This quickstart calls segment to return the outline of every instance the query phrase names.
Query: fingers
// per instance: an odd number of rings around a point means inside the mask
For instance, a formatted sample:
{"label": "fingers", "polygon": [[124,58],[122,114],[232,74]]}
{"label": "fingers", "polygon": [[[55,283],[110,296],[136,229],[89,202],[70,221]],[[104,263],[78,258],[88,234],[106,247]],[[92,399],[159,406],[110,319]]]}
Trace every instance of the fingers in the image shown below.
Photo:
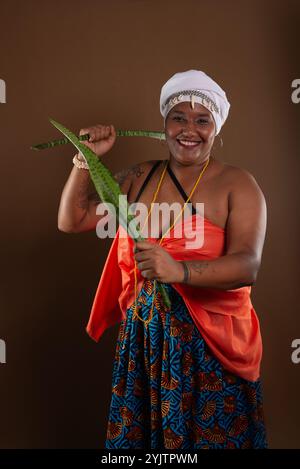
{"label": "fingers", "polygon": [[134,258],[136,262],[144,261],[145,260],[150,258],[149,253],[149,251],[146,251],[142,252],[138,252],[134,254]]}
{"label": "fingers", "polygon": [[155,279],[156,277],[152,270],[143,270],[141,273],[142,276],[150,280]]}
{"label": "fingers", "polygon": [[152,265],[153,263],[149,260],[147,261],[145,261],[137,263],[137,268],[141,271],[147,270],[147,269],[151,270],[153,266]]}
{"label": "fingers", "polygon": [[114,137],[116,137],[116,131],[113,125],[110,125],[111,131],[111,135]]}
{"label": "fingers", "polygon": [[156,278],[157,275],[154,268],[152,264],[153,264],[151,260],[147,260],[149,261],[139,262],[137,265],[137,267],[140,272],[142,276],[149,279]]}
{"label": "fingers", "polygon": [[147,251],[143,251],[137,252],[134,256],[134,257],[137,263],[138,262],[143,261],[148,259],[152,259],[154,257],[151,254],[149,250]]}
{"label": "fingers", "polygon": [[89,142],[94,142],[94,143],[100,140],[105,139],[111,136],[115,137],[116,135],[115,129],[114,129],[112,125],[106,126],[108,125],[104,125],[98,124],[98,125],[87,128],[82,128],[79,133],[79,135],[82,135],[89,134]]}
{"label": "fingers", "polygon": [[157,273],[157,266],[155,261],[153,258],[153,256],[149,256],[150,251],[148,250],[146,251],[140,252],[135,255],[135,259],[137,264],[137,268],[141,273],[142,276],[149,279],[156,278],[157,278],[158,274]]}
{"label": "fingers", "polygon": [[138,241],[137,243],[136,241],[135,252],[138,252],[140,250],[146,250],[153,249],[155,246],[155,244],[148,241]]}
{"label": "fingers", "polygon": [[92,128],[91,132],[89,132],[90,136],[89,141],[92,142],[96,142],[98,141],[109,137],[111,130],[110,126],[107,126],[101,125],[100,124]]}

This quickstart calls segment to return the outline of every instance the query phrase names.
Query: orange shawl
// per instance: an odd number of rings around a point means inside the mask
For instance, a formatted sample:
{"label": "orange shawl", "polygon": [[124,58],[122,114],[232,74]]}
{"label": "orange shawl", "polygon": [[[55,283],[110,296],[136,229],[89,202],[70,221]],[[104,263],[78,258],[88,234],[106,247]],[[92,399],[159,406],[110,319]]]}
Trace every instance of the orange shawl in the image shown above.
{"label": "orange shawl", "polygon": [[[196,287],[174,283],[172,285],[182,297],[197,328],[214,355],[227,370],[247,380],[256,381],[260,375],[260,365],[262,353],[262,343],[258,318],[250,300],[251,286],[230,290]],[[134,303],[134,262],[133,253],[134,243],[122,227],[119,227],[105,263],[93,303],[89,320],[86,331],[97,342],[105,330],[119,322],[126,317],[126,311]],[[204,242],[202,247],[197,249],[185,248],[185,237],[177,238],[171,236],[172,228],[167,237],[163,238],[161,245],[175,260],[210,260],[224,255],[225,231],[204,217],[203,221],[204,231]],[[198,213],[187,218],[184,222],[184,230],[194,229],[195,224]],[[141,289],[145,279],[137,268],[137,294]],[[159,243],[157,238],[147,238],[149,242]]]}

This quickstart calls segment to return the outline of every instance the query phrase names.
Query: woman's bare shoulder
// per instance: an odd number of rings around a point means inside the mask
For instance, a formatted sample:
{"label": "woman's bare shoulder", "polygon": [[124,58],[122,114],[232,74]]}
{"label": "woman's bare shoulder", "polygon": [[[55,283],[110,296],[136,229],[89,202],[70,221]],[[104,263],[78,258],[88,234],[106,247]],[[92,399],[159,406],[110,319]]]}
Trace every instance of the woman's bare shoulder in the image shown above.
{"label": "woman's bare shoulder", "polygon": [[218,176],[220,179],[220,184],[226,192],[229,200],[239,199],[240,200],[243,196],[253,201],[256,199],[261,201],[261,203],[265,203],[265,197],[263,192],[255,177],[247,170],[243,168],[226,163],[218,161],[218,169],[219,173]]}
{"label": "woman's bare shoulder", "polygon": [[242,183],[247,181],[256,182],[254,175],[249,171],[244,168],[227,163],[216,160],[214,160],[216,170],[222,178],[227,180],[229,182],[236,184]]}

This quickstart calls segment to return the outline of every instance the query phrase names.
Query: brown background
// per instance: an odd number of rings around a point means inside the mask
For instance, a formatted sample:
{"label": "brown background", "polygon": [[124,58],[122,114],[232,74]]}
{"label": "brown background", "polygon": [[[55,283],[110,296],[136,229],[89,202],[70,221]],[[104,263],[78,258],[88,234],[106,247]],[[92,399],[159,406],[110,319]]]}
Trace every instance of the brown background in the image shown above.
{"label": "brown background", "polygon": [[[299,128],[300,106],[291,102],[291,81],[300,77],[299,32],[300,2],[291,0],[281,1],[149,1],[136,0],[100,1],[93,0],[23,1],[8,0],[0,4],[0,76],[7,84],[7,104],[0,104],[1,170],[1,303],[0,336],[7,343],[7,363],[0,366],[1,448],[95,448],[103,446],[111,391],[111,373],[117,326],[107,331],[97,345],[84,330],[110,241],[98,239],[95,232],[71,235],[57,230],[57,211],[62,189],[71,169],[74,150],[70,145],[38,153],[31,151],[28,146],[60,135],[48,121],[49,115],[77,132],[82,127],[99,123],[113,124],[120,129],[162,129],[163,120],[159,112],[159,97],[161,86],[174,73],[194,68],[205,71],[225,89],[231,105],[229,117],[221,132],[224,144],[223,149],[216,138],[214,155],[225,162],[245,168],[254,175],[265,194],[268,206],[268,229],[261,270],[252,294],[253,303],[260,319],[264,343],[262,374],[265,401],[264,405],[271,448],[300,448],[300,417],[299,386],[300,366],[291,363],[291,341],[300,337],[299,292],[299,232],[298,199],[299,177]],[[135,162],[168,157],[167,147],[150,139],[120,138],[106,158],[109,169],[118,170]]]}

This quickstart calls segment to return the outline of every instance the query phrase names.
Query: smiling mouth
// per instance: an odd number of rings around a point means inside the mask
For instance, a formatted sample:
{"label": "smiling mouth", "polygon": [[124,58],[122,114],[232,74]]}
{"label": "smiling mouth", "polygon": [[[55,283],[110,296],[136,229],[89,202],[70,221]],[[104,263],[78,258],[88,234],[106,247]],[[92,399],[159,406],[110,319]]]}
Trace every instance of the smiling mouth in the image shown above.
{"label": "smiling mouth", "polygon": [[177,139],[177,141],[179,144],[181,146],[188,149],[192,149],[200,145],[202,143],[199,141],[195,141],[181,140]]}

